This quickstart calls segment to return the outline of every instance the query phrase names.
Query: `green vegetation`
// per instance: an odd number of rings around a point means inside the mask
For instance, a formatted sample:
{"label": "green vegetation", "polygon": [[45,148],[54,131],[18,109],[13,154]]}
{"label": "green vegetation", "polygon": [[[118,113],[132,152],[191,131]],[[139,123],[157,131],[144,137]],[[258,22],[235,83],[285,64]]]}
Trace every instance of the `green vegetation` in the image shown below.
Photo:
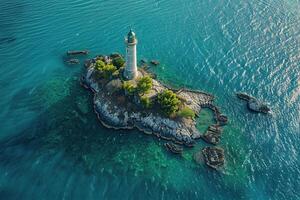
{"label": "green vegetation", "polygon": [[178,111],[177,115],[180,117],[186,118],[190,118],[194,119],[195,117],[195,113],[192,109],[188,107],[184,107],[184,108]]}
{"label": "green vegetation", "polygon": [[114,65],[110,64],[106,64],[101,60],[97,60],[96,63],[96,68],[101,74],[104,78],[108,78],[112,76],[113,73],[116,73],[117,69]]}
{"label": "green vegetation", "polygon": [[166,90],[159,94],[158,95],[158,102],[162,108],[164,112],[168,115],[173,115],[178,111],[180,103],[181,103],[177,96],[173,91],[169,90]]}
{"label": "green vegetation", "polygon": [[97,60],[96,63],[96,69],[98,70],[102,70],[105,65],[105,63],[101,60]]}
{"label": "green vegetation", "polygon": [[152,107],[152,103],[149,97],[143,97],[143,95],[140,99],[142,105],[146,108],[151,108]]}
{"label": "green vegetation", "polygon": [[141,78],[137,81],[137,91],[141,94],[145,94],[149,92],[153,85],[153,83],[152,78],[148,76],[145,76]]}
{"label": "green vegetation", "polygon": [[120,76],[120,72],[121,71],[117,70],[116,71],[112,73],[112,75],[114,78],[118,78]]}
{"label": "green vegetation", "polygon": [[117,71],[117,69],[114,65],[110,64],[106,65],[105,65],[102,70],[103,72],[104,78],[109,78],[113,73]]}
{"label": "green vegetation", "polygon": [[136,88],[132,83],[131,81],[124,81],[122,86],[125,91],[126,92],[130,95],[133,95],[136,90]]}
{"label": "green vegetation", "polygon": [[125,60],[121,57],[117,57],[112,60],[113,65],[117,67],[117,69],[119,69],[124,66],[125,62]]}

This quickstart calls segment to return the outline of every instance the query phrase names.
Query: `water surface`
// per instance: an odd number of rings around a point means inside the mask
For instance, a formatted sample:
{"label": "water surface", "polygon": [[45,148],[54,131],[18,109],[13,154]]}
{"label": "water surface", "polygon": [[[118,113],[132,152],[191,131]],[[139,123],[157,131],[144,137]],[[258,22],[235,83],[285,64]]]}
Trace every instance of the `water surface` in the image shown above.
{"label": "water surface", "polygon": [[[112,1],[78,0],[72,1],[0,0],[0,182],[0,199],[224,199],[300,199],[299,127],[300,117],[300,3],[296,0],[271,1],[267,0],[242,1],[192,0],[166,0]],[[153,69],[161,80],[169,84],[207,91],[216,96],[216,104],[230,117],[230,124],[225,127],[221,145],[226,151],[227,162],[223,173],[216,172],[194,162],[193,153],[207,144],[200,141],[195,149],[187,149],[181,158],[170,154],[163,147],[164,142],[136,131],[114,131],[106,129],[98,122],[92,108],[92,95],[78,85],[78,80],[83,71],[83,67],[64,65],[65,51],[72,49],[89,49],[92,56],[118,51],[125,54],[123,38],[131,25],[139,38],[138,58],[159,59],[162,65]],[[249,113],[244,104],[234,96],[236,91],[244,91],[270,103],[273,111],[271,116]],[[203,130],[210,121],[210,112],[202,111],[198,127]]]}

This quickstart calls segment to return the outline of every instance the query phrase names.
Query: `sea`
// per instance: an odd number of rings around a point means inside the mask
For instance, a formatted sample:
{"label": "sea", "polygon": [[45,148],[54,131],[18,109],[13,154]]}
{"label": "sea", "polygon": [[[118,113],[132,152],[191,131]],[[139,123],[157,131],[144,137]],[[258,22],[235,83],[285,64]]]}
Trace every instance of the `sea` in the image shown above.
{"label": "sea", "polygon": [[[168,199],[175,200],[194,199],[231,200],[235,199],[268,200],[300,200],[300,10],[300,0],[73,0],[0,0],[0,200],[97,200],[102,199],[141,200]],[[164,148],[165,141],[137,130],[110,130],[101,125],[93,110],[93,94],[80,86],[79,79],[85,73],[84,61],[97,55],[115,52],[125,54],[124,38],[132,27],[138,38],[137,52],[138,59],[159,60],[161,65],[149,68],[163,82],[171,86],[205,91],[215,96],[215,103],[229,119],[229,123],[225,126],[219,146],[225,150],[226,161],[223,169],[217,171],[194,161],[194,155],[209,144],[199,140],[194,148],[184,147],[183,155],[173,155]],[[268,104],[273,112],[267,115],[250,112],[244,102],[236,97],[236,92],[245,92]],[[202,133],[213,123],[212,112],[203,108],[197,120],[197,126]],[[67,65],[66,51],[89,49],[89,56],[79,56],[82,65]]]}

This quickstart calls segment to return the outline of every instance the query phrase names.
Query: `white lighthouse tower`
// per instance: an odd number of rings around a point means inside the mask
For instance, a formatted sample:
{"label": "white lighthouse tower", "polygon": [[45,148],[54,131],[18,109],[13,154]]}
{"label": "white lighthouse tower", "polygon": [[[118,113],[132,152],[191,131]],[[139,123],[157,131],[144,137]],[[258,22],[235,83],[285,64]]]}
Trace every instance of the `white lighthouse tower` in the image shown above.
{"label": "white lighthouse tower", "polygon": [[129,80],[134,79],[136,78],[138,74],[137,67],[137,62],[136,49],[137,41],[135,33],[134,33],[131,28],[128,34],[126,38],[125,36],[126,52],[126,63],[124,73],[124,77]]}

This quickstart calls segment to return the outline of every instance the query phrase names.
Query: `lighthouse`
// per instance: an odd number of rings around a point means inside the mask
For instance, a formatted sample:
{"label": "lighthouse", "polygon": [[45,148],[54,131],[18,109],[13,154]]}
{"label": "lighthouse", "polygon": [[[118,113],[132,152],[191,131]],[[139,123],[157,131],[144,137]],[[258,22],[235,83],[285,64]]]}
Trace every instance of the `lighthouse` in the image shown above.
{"label": "lighthouse", "polygon": [[127,37],[125,37],[126,51],[126,62],[124,72],[124,74],[123,74],[126,79],[131,80],[136,78],[138,74],[137,67],[137,60],[136,51],[137,39],[135,33],[134,33],[131,28],[129,32],[127,35]]}

